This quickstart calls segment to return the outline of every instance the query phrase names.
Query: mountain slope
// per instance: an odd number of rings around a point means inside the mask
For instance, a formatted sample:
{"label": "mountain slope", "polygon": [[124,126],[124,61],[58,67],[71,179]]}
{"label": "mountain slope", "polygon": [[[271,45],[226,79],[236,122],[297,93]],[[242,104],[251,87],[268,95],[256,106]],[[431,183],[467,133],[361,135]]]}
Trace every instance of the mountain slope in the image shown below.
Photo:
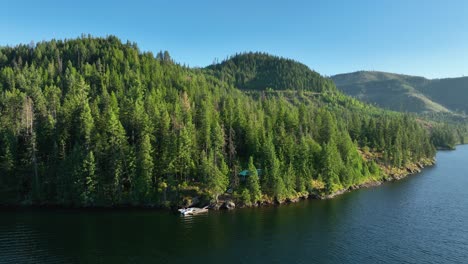
{"label": "mountain slope", "polygon": [[212,70],[215,75],[241,89],[252,90],[264,90],[268,88],[275,90],[302,90],[320,92],[327,90],[335,90],[335,86],[331,80],[323,77],[303,64],[292,60],[257,52],[255,53],[251,52],[236,55],[218,64],[208,66],[207,69]]}
{"label": "mountain slope", "polygon": [[417,77],[406,75],[374,71],[359,71],[357,72],[343,74],[339,74],[332,77],[336,85],[344,85],[360,83],[376,82],[380,81],[397,80],[403,82],[407,82],[412,84],[423,83],[428,80],[422,77]]}
{"label": "mountain slope", "polygon": [[380,72],[356,72],[354,73],[336,75],[332,77],[338,88],[347,94],[369,103],[375,104],[381,107],[397,111],[422,113],[429,112],[441,112],[446,113],[451,112],[445,106],[435,102],[418,89],[426,85],[431,81],[424,78]]}
{"label": "mountain slope", "polygon": [[449,108],[454,111],[468,113],[468,77],[461,77],[457,78],[435,79],[425,85],[419,88],[419,90],[433,100]]}
{"label": "mountain slope", "polygon": [[[367,182],[378,181],[391,176],[382,167],[399,169],[433,158],[435,152],[434,143],[427,129],[413,117],[369,106],[337,91],[332,81],[293,61],[263,54],[253,54],[228,61],[218,69],[195,69],[183,67],[172,60],[167,52],[156,54],[140,52],[136,44],[121,42],[117,37],[95,38],[89,36],[77,39],[42,42],[35,45],[22,45],[0,48],[0,204],[53,204],[83,206],[148,205],[154,206],[189,205],[194,197],[206,202],[217,201],[218,197],[226,195],[245,205],[267,202],[291,200],[310,195],[329,195]],[[243,182],[237,174],[247,168],[253,173],[262,169],[261,178],[254,176]],[[362,156],[360,150],[367,150],[377,154],[372,159]],[[224,194],[230,188],[233,193]]]}
{"label": "mountain slope", "polygon": [[432,80],[421,77],[371,71],[360,71],[352,73],[336,75],[332,77],[337,87],[345,93],[364,101],[375,104],[382,107],[398,111],[421,113],[451,113],[464,111],[468,113],[468,77],[445,79],[436,79]]}

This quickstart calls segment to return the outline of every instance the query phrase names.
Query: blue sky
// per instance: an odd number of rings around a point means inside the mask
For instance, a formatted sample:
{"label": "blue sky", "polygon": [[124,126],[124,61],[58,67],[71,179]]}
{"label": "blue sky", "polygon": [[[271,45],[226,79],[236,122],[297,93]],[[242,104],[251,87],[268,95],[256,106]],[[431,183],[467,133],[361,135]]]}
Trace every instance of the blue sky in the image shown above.
{"label": "blue sky", "polygon": [[333,0],[324,1],[257,1],[253,0],[221,1],[174,1],[144,1],[138,0],[124,1],[76,1],[52,1],[48,0],[34,1],[0,0],[1,11],[0,20],[0,45],[13,45],[53,39],[72,38],[89,33],[96,36],[116,35],[124,41],[129,40],[137,43],[141,49],[151,51],[168,50],[176,61],[193,66],[206,66],[216,58],[221,60],[237,52],[250,51],[262,51],[300,61],[324,75],[329,75],[360,70],[377,70],[425,76],[431,78],[454,77],[468,74],[468,0],[448,0],[444,1],[426,0],[337,1]]}

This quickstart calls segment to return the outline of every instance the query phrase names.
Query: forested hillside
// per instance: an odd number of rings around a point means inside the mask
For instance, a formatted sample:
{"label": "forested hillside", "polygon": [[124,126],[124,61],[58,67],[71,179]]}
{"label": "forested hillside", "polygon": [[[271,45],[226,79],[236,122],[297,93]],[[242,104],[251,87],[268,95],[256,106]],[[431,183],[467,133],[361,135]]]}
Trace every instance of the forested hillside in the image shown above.
{"label": "forested hillside", "polygon": [[311,70],[305,65],[290,59],[282,58],[263,53],[255,53],[251,52],[236,55],[218,64],[207,67],[216,73],[216,77],[241,89],[254,90],[264,90],[269,88],[273,90],[301,90],[319,92],[336,89],[332,81]]}
{"label": "forested hillside", "polygon": [[[263,54],[245,54],[206,69],[191,69],[175,63],[167,52],[158,53],[140,52],[135,43],[123,43],[115,37],[95,38],[89,36],[70,40],[56,40],[0,49],[0,204],[56,204],[81,206],[140,205],[170,206],[179,204],[185,199],[196,196],[209,201],[231,189],[236,200],[247,205],[269,200],[281,201],[311,194],[328,194],[366,182],[380,180],[387,176],[382,166],[397,168],[434,157],[435,148],[429,132],[414,117],[380,110],[339,93],[331,80],[322,77],[301,64]],[[264,91],[265,87],[277,90],[289,87],[292,91]],[[242,170],[249,170],[247,179],[238,176]],[[373,159],[361,153],[374,153]]]}
{"label": "forested hillside", "polygon": [[432,99],[449,108],[456,112],[459,112],[464,114],[468,114],[468,77],[461,77],[459,78],[453,78],[439,79],[431,80],[431,82],[424,86],[418,89]]}
{"label": "forested hillside", "polygon": [[434,79],[432,80],[421,77],[372,71],[361,71],[352,73],[336,75],[332,77],[338,88],[347,94],[369,103],[375,104],[379,106],[397,111],[430,114],[439,114],[457,116],[464,115],[468,110],[468,77],[441,79]]}

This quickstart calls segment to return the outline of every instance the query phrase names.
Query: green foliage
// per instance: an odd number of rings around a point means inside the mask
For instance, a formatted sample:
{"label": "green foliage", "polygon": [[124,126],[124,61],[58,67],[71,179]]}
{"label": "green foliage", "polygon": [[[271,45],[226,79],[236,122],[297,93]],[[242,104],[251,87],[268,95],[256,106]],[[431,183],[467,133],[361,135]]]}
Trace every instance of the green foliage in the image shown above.
{"label": "green foliage", "polygon": [[336,89],[332,81],[311,70],[304,64],[292,60],[256,52],[258,53],[245,53],[236,55],[226,60],[219,64],[215,64],[208,67],[216,76],[222,80],[232,84],[238,88],[250,90],[285,90],[289,89],[296,90],[303,90],[319,92]]}
{"label": "green foliage", "polygon": [[235,196],[236,200],[237,200],[241,203],[247,206],[251,206],[253,198],[252,199],[251,194],[248,189],[244,188],[240,188],[238,192],[236,192],[234,196]]}
{"label": "green foliage", "polygon": [[[414,117],[382,110],[360,102],[336,91],[332,81],[294,61],[257,53],[242,54],[207,69],[192,69],[176,64],[167,51],[156,54],[141,53],[135,44],[120,42],[116,37],[94,38],[90,36],[66,41],[56,40],[38,43],[33,49],[24,45],[2,48],[0,58],[0,203],[19,202],[73,204],[82,206],[136,204],[151,204],[167,207],[190,195],[208,194],[210,199],[216,199],[230,188],[247,204],[254,204],[264,199],[281,201],[316,191],[330,193],[382,175],[376,163],[365,162],[358,149],[382,153],[387,164],[397,166],[433,157],[439,132],[434,132],[432,137]],[[247,166],[250,176],[240,184],[237,173]],[[464,131],[461,127],[454,135],[460,137]]]}
{"label": "green foliage", "polygon": [[259,176],[256,168],[253,161],[253,157],[250,157],[248,167],[249,175],[247,179],[247,188],[249,192],[250,196],[250,203],[254,204],[260,201],[262,195],[260,186],[259,181]]}
{"label": "green foliage", "polygon": [[424,113],[450,113],[451,111],[445,106],[436,101],[429,95],[424,93],[421,89],[432,81],[421,77],[410,76],[381,72],[374,72],[360,71],[352,73],[336,75],[332,77],[339,89],[347,94],[369,103],[375,104],[381,107],[397,111],[405,112]]}
{"label": "green foliage", "polygon": [[347,94],[369,103],[375,104],[381,107],[397,111],[424,114],[429,117],[440,119],[442,117],[445,119],[462,118],[466,119],[466,113],[468,113],[468,108],[466,101],[468,93],[466,88],[468,84],[468,77],[451,78],[443,79],[428,79],[421,77],[372,71],[359,71],[353,73],[334,75],[332,78],[340,90]]}
{"label": "green foliage", "polygon": [[152,155],[152,148],[149,135],[145,134],[140,140],[138,151],[137,164],[137,168],[133,185],[133,192],[135,196],[133,200],[143,203],[145,202],[151,193],[152,187],[153,167],[154,165]]}
{"label": "green foliage", "polygon": [[201,170],[202,179],[201,182],[206,186],[207,190],[211,193],[213,198],[217,200],[219,195],[225,192],[228,185],[228,180],[227,175],[228,169],[224,161],[217,161],[213,153],[206,155],[203,151],[202,155],[200,168]]}
{"label": "green foliage", "polygon": [[456,142],[457,144],[457,139],[455,134],[453,130],[451,129],[446,125],[447,126],[436,126],[432,128],[431,133],[431,140],[434,145],[440,148],[445,149],[454,149]]}
{"label": "green foliage", "polygon": [[95,201],[96,197],[96,186],[97,188],[95,165],[96,167],[94,155],[91,150],[87,155],[83,162],[83,165],[82,169],[81,174],[82,179],[80,179],[82,185],[80,186],[79,191],[81,191],[80,198],[81,204],[86,205],[93,205]]}
{"label": "green foliage", "polygon": [[322,153],[321,172],[321,177],[325,185],[325,190],[327,194],[333,193],[338,190],[342,187],[340,181],[339,175],[342,169],[343,164],[338,152],[336,145],[333,141],[325,143]]}

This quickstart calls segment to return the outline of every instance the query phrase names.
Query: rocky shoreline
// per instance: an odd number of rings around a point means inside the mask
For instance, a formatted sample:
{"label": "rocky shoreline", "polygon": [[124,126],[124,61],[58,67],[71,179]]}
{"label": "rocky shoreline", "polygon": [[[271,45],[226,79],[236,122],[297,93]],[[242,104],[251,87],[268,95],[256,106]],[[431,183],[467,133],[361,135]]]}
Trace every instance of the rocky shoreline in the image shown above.
{"label": "rocky shoreline", "polygon": [[[236,208],[259,207],[276,206],[294,203],[308,199],[316,199],[320,200],[331,199],[348,192],[359,189],[378,186],[386,182],[396,181],[421,172],[426,167],[435,165],[435,159],[427,159],[419,162],[410,164],[402,168],[398,169],[382,165],[380,165],[385,176],[378,180],[372,179],[366,182],[343,189],[337,191],[333,193],[325,195],[318,193],[306,193],[280,201],[273,199],[264,200],[256,204],[250,205],[236,204],[234,200],[230,195],[221,197],[216,203],[201,203],[196,196],[183,207],[200,206],[204,207],[205,206],[212,210],[232,210]],[[11,209],[15,210],[19,208],[42,208],[57,209],[61,208],[66,209],[103,210],[126,209],[148,209],[165,210],[170,209],[176,211],[177,207],[164,207],[152,205],[132,205],[106,206],[81,207],[67,206],[56,204],[48,204],[36,205],[26,204],[18,205],[0,204],[0,209]]]}
{"label": "rocky shoreline", "polygon": [[419,162],[410,164],[402,168],[398,169],[381,165],[381,167],[385,175],[381,180],[372,180],[344,189],[339,190],[333,193],[325,195],[317,194],[300,195],[294,198],[288,198],[283,201],[272,200],[264,201],[254,205],[249,206],[245,205],[241,205],[239,206],[234,203],[233,199],[229,199],[221,200],[216,203],[209,205],[209,208],[215,210],[226,209],[231,210],[237,208],[254,207],[273,206],[277,206],[285,204],[295,203],[307,199],[317,199],[319,200],[332,199],[345,193],[364,188],[367,188],[379,186],[386,182],[398,181],[412,175],[420,173],[424,168],[435,165],[435,159],[427,159]]}

